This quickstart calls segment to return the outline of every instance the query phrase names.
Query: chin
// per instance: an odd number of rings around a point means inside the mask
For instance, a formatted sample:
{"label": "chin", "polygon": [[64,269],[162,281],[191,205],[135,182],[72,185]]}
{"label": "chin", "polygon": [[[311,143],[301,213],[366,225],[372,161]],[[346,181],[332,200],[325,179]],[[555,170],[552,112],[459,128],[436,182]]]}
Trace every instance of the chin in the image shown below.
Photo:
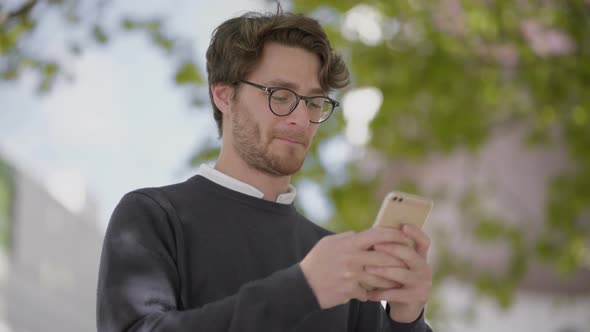
{"label": "chin", "polygon": [[296,163],[278,163],[280,164],[275,164],[271,165],[267,171],[273,175],[280,176],[290,176],[296,173],[301,169],[302,163],[294,164]]}
{"label": "chin", "polygon": [[290,156],[284,158],[276,157],[271,159],[266,170],[270,174],[278,176],[290,176],[298,172],[301,168],[304,162],[304,158],[298,158]]}

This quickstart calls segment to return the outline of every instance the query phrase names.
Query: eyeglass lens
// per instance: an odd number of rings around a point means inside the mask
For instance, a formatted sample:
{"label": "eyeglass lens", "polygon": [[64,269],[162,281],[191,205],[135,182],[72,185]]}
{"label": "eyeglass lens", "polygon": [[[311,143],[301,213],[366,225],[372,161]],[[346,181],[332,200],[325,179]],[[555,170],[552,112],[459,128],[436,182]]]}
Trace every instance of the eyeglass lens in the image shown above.
{"label": "eyeglass lens", "polygon": [[[270,106],[272,111],[278,115],[285,115],[291,112],[297,105],[296,105],[298,97],[291,91],[284,89],[279,89],[272,92],[270,96]],[[315,97],[308,100],[306,104],[312,122],[320,122],[326,119],[330,115],[334,105],[326,98],[322,97]]]}

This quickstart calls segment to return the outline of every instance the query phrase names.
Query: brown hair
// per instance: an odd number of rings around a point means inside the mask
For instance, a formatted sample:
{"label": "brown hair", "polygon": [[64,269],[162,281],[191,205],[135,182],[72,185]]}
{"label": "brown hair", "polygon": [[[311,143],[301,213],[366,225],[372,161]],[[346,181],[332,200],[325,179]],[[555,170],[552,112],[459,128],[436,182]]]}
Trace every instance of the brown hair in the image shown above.
{"label": "brown hair", "polygon": [[300,14],[283,13],[279,5],[276,14],[264,14],[251,12],[238,17],[227,20],[214,30],[210,44],[206,54],[209,89],[209,93],[220,137],[222,133],[222,114],[215,104],[212,96],[211,85],[217,83],[234,84],[248,75],[254,66],[259,60],[266,42],[276,42],[291,46],[301,47],[319,56],[321,67],[319,74],[319,81],[322,89],[329,92],[337,88],[342,88],[349,84],[349,72],[344,62],[340,56],[334,53],[326,34],[320,24],[315,20]]}

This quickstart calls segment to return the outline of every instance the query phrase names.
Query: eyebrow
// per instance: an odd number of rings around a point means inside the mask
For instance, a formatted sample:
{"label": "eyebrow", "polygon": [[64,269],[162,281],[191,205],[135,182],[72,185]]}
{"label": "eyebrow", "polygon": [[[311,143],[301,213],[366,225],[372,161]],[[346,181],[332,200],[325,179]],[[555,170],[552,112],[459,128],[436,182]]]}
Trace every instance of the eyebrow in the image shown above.
{"label": "eyebrow", "polygon": [[[271,87],[283,87],[288,88],[292,90],[298,90],[299,86],[297,84],[290,82],[278,79],[274,80],[273,80],[266,82],[265,81],[265,85]],[[310,90],[310,93],[314,95],[321,95],[323,96],[327,92],[318,87]]]}

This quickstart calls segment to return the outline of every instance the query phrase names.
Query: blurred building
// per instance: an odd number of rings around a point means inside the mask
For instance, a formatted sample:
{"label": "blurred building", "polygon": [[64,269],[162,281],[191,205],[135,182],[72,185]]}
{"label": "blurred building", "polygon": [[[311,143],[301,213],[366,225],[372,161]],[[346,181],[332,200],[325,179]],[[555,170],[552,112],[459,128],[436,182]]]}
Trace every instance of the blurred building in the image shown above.
{"label": "blurred building", "polygon": [[0,332],[38,332],[45,331],[75,332],[96,330],[95,323],[95,291],[102,235],[96,224],[96,209],[94,204],[86,199],[83,211],[73,212],[57,200],[44,185],[11,166],[0,158],[0,234],[2,239],[0,253]]}

